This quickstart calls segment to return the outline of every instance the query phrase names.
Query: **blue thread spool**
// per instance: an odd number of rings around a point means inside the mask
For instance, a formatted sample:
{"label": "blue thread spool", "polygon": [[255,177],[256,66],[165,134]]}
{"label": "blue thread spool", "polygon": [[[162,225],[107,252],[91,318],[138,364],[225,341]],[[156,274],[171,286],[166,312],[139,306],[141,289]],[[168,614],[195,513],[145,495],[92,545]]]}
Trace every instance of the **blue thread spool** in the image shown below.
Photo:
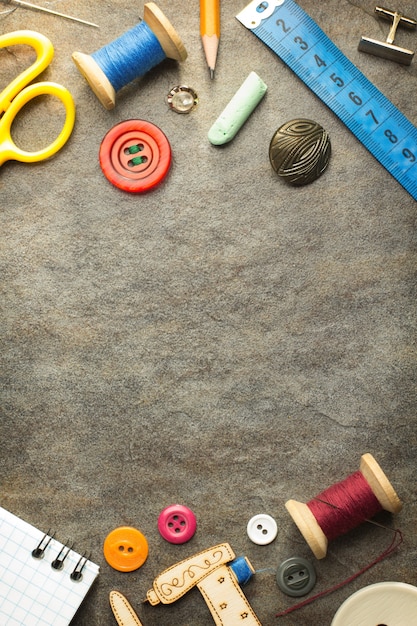
{"label": "blue thread spool", "polygon": [[78,52],[72,53],[72,59],[81,73],[85,77],[91,88],[104,107],[109,110],[115,107],[116,92],[137,77],[142,76],[166,58],[182,61],[187,57],[187,52],[179,36],[163,13],[152,1],[144,5],[144,18],[139,24],[114,41],[91,55]]}
{"label": "blue thread spool", "polygon": [[229,566],[235,575],[237,580],[240,585],[245,585],[251,578],[254,573],[253,567],[247,558],[242,556],[243,557],[238,557],[229,564]]}

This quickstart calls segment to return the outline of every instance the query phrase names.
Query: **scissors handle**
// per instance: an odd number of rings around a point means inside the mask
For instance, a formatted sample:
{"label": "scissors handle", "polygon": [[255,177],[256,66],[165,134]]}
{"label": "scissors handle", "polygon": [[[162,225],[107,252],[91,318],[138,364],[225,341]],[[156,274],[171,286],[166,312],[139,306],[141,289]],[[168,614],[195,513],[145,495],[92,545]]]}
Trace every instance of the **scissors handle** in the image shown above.
{"label": "scissors handle", "polygon": [[[71,95],[66,88],[58,84],[51,82],[35,83],[27,87],[16,96],[0,121],[0,165],[9,160],[15,160],[23,162],[34,162],[46,159],[54,154],[66,143],[70,136],[74,126],[75,120],[75,106]],[[13,121],[18,113],[26,103],[38,96],[43,96],[45,95],[51,95],[60,99],[64,105],[66,112],[66,116],[63,128],[54,141],[44,148],[37,151],[27,151],[20,148],[15,144],[11,136],[11,130]]]}
{"label": "scissors handle", "polygon": [[[23,30],[0,36],[0,48],[8,46],[26,44],[34,48],[38,58],[30,67],[25,70],[4,89],[0,96],[0,117],[0,167],[6,160],[16,160],[26,162],[31,162],[43,160],[55,154],[67,141],[72,131],[75,121],[75,107],[73,99],[69,91],[64,87],[58,84],[50,82],[29,83],[47,67],[53,58],[53,47],[49,39],[39,33],[32,31]],[[64,125],[61,131],[54,141],[41,150],[30,152],[18,148],[11,137],[11,127],[16,116],[25,104],[34,98],[43,95],[52,95],[61,100],[65,108],[66,115]]]}

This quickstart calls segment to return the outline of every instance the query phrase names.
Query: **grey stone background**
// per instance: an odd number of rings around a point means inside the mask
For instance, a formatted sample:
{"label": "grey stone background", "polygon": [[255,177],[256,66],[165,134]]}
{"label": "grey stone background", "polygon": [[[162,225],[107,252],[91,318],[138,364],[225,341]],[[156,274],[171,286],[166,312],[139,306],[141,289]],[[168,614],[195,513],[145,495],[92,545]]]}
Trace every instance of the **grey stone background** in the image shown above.
{"label": "grey stone background", "polygon": [[[99,30],[22,8],[0,17],[1,33],[27,28],[44,33],[53,43],[56,56],[42,78],[64,84],[74,96],[78,117],[70,141],[54,158],[39,164],[6,163],[0,170],[2,327],[1,505],[45,531],[54,527],[60,540],[73,539],[79,551],[89,550],[101,569],[100,577],[74,620],[74,626],[114,625],[107,594],[114,588],[126,594],[146,626],[209,626],[213,621],[197,589],[171,607],[141,605],[154,578],[166,567],[216,543],[228,541],[237,555],[245,554],[258,572],[244,589],[263,626],[329,626],[338,606],[357,589],[382,580],[416,584],[416,421],[415,202],[340,122],[268,48],[234,18],[246,2],[229,0],[221,6],[222,34],[215,80],[210,80],[199,36],[198,1],[161,0],[158,4],[182,37],[189,56],[183,64],[167,61],[119,91],[115,110],[105,111],[71,61],[72,51],[94,52],[134,26],[143,14],[143,3],[124,0],[56,1],[44,5],[100,24]],[[388,547],[391,532],[367,523],[330,544],[327,558],[317,562],[283,506],[289,497],[305,502],[327,487],[356,471],[364,452],[374,453],[405,505],[396,519],[382,513],[377,521],[403,530],[405,542],[396,553],[344,588],[278,621],[274,614],[296,602],[278,591],[274,571],[283,560],[297,553],[313,561],[319,579],[313,593],[329,588],[361,568]],[[301,0],[300,5],[384,94],[416,125],[417,60],[409,68],[356,51],[361,34],[385,40],[389,25],[373,16],[373,1]],[[116,189],[104,177],[98,163],[99,144],[111,126],[130,118],[146,119],[160,127],[169,139],[173,154],[172,170],[153,193],[135,196]],[[312,185],[296,189],[283,183],[269,166],[268,142],[279,125],[295,117],[308,117],[323,125],[332,140],[332,157],[327,172]],[[232,142],[219,149],[207,141],[207,131],[252,69],[269,85],[267,95]],[[101,547],[109,531],[122,524],[139,528],[149,540],[149,556],[144,566],[131,574],[116,573],[105,562]],[[41,147],[60,127],[59,109],[49,100],[29,106],[15,124],[16,139],[27,148]],[[171,546],[158,534],[157,519],[162,508],[177,502],[188,505],[197,514],[198,532],[188,544]],[[261,512],[276,518],[280,532],[269,546],[255,546],[246,535],[247,520]],[[200,104],[191,114],[180,116],[167,108],[166,93],[181,82],[197,90]],[[4,86],[34,59],[29,49],[0,50],[1,81]],[[401,30],[397,43],[416,50],[417,32]],[[400,0],[392,8],[417,18],[417,3]]]}

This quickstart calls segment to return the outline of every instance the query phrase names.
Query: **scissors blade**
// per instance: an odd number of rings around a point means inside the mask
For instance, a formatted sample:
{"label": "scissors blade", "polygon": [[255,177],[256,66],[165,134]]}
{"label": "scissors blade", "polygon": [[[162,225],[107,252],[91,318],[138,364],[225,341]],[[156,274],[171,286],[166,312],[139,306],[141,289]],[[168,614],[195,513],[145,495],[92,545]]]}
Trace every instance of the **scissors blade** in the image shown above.
{"label": "scissors blade", "polygon": [[120,592],[115,591],[111,591],[109,597],[112,610],[115,618],[119,626],[143,626],[137,615],[128,601]]}

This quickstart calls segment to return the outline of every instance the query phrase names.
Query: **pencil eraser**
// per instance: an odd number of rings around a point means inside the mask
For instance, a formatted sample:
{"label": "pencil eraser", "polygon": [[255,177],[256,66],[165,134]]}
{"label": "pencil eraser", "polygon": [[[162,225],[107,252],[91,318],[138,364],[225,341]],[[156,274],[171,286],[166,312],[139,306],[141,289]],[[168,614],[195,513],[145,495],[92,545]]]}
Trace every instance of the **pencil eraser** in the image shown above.
{"label": "pencil eraser", "polygon": [[209,130],[208,137],[209,141],[215,145],[222,145],[232,140],[259,103],[262,99],[266,92],[267,86],[253,70],[246,79]]}

